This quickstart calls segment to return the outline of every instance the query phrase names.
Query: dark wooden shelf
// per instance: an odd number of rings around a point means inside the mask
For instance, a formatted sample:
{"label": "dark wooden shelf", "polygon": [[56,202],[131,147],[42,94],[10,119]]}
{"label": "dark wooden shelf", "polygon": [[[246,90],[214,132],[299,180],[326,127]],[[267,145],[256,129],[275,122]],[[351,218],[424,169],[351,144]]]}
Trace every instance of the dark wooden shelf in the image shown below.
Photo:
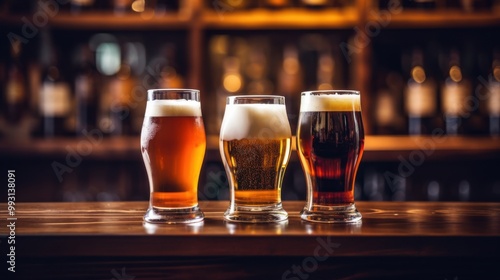
{"label": "dark wooden shelf", "polygon": [[481,137],[465,136],[367,136],[365,142],[365,153],[363,157],[363,161],[393,161],[401,157],[407,158],[413,154],[421,154],[426,158],[434,160],[446,160],[495,159],[500,159],[500,139],[485,136]]}
{"label": "dark wooden shelf", "polygon": [[202,15],[202,23],[206,29],[236,29],[240,30],[293,29],[334,29],[351,28],[357,25],[359,21],[359,15],[355,7],[340,9],[326,9],[315,11],[310,11],[302,9],[289,9],[279,10],[257,9],[246,11],[237,11],[217,12],[209,10],[204,11]]}
{"label": "dark wooden shelf", "polygon": [[[472,27],[485,27],[500,26],[500,12],[486,11],[466,13],[466,12],[455,10],[417,11],[406,11],[396,14],[391,14],[390,18],[387,22],[387,28],[400,28],[404,29],[409,28],[449,28]],[[367,18],[368,22],[372,21],[377,22],[381,20],[372,13]]]}
{"label": "dark wooden shelf", "polygon": [[[108,12],[95,12],[76,15],[62,12],[50,18],[50,26],[61,28],[77,30],[94,29],[106,29],[121,30],[125,29],[132,30],[148,30],[152,29],[169,30],[183,30],[189,28],[191,19],[190,15],[174,14],[169,14],[161,16],[147,16],[139,14],[130,14],[118,15]],[[2,24],[23,25],[22,19],[24,15],[4,15],[0,21]]]}

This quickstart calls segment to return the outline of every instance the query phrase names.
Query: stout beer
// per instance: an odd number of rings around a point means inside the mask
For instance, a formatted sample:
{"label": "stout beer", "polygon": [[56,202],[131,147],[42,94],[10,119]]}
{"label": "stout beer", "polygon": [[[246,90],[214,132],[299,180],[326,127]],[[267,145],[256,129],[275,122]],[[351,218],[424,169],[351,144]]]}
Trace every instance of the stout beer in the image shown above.
{"label": "stout beer", "polygon": [[[297,135],[297,148],[299,157],[304,170],[308,187],[308,199],[305,212],[309,214],[321,210],[334,210],[336,206],[345,207],[354,206],[354,184],[357,171],[363,151],[364,143],[364,134],[361,114],[359,93],[347,91],[346,94],[334,94],[338,91],[325,91],[329,94],[323,94],[311,92],[302,93],[301,105]],[[329,221],[324,216],[322,220]]]}

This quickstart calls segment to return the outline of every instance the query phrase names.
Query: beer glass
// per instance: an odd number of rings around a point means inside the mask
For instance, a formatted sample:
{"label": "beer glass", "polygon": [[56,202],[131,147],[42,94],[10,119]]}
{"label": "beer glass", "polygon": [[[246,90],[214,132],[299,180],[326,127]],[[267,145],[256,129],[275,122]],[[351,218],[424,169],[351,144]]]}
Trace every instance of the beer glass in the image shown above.
{"label": "beer glass", "polygon": [[328,90],[324,91],[312,91],[302,92],[297,134],[297,150],[305,175],[307,187],[307,202],[301,213],[301,218],[306,221],[331,223],[344,222],[357,222],[361,220],[361,214],[357,211],[354,201],[354,188],[355,178],[364,148],[364,133],[361,113],[360,98],[360,93],[356,91]]}
{"label": "beer glass", "polygon": [[226,221],[255,223],[264,222],[277,222],[287,220],[289,214],[282,208],[281,197],[281,190],[284,173],[290,157],[291,147],[291,131],[286,112],[284,96],[262,95],[247,95],[245,96],[228,96],[221,128],[219,146],[222,159],[228,178],[230,190],[230,205],[224,215]]}
{"label": "beer glass", "polygon": [[148,91],[148,97],[143,125],[141,133],[141,150],[148,177],[150,189],[150,205],[144,217],[145,221],[153,223],[170,223],[168,224],[198,222],[203,220],[204,216],[198,205],[197,192],[199,177],[206,149],[206,139],[202,117],[198,90],[188,89],[153,89]]}

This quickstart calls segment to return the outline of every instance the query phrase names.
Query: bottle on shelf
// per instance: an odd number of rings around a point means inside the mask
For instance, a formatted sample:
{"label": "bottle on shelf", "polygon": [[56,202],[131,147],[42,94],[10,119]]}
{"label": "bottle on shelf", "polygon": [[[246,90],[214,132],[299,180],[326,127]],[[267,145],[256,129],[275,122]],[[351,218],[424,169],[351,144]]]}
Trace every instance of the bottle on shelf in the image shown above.
{"label": "bottle on shelf", "polygon": [[430,201],[437,201],[441,200],[441,195],[442,197],[441,191],[442,193],[442,187],[438,181],[434,180],[432,181],[430,181],[427,186],[427,200]]}
{"label": "bottle on shelf", "polygon": [[182,8],[180,7],[182,3],[179,3],[179,0],[171,1],[173,0],[153,0],[151,1],[145,1],[146,8],[151,8],[149,9],[153,10],[155,15],[159,16],[170,13],[177,13]]}
{"label": "bottle on shelf", "polygon": [[225,109],[226,103],[226,98],[230,95],[234,95],[240,93],[244,86],[244,82],[243,77],[241,73],[240,61],[238,57],[232,56],[226,56],[223,61],[223,71],[221,85],[217,90],[216,94],[217,96],[216,100],[217,100],[216,106],[217,116],[217,123],[220,130],[220,124],[221,124]]}
{"label": "bottle on shelf", "polygon": [[299,58],[298,48],[293,44],[289,44],[284,47],[283,54],[283,59],[278,73],[277,84],[277,93],[285,96],[288,117],[292,131],[292,133],[295,133],[298,120],[300,105],[300,97],[299,93],[302,91],[304,82],[303,79],[303,70]]}
{"label": "bottle on shelf", "polygon": [[81,45],[76,53],[76,73],[74,79],[74,89],[76,105],[76,135],[83,135],[86,131],[90,131],[97,127],[97,117],[98,101],[97,88],[99,87],[98,74],[95,67],[95,60],[94,55],[88,45]]}
{"label": "bottle on shelf", "polygon": [[487,106],[487,112],[489,116],[489,133],[491,136],[498,137],[500,136],[500,49],[497,49],[494,54],[491,70],[491,74],[489,76],[488,86],[486,90],[488,91],[486,94],[487,98],[486,102]]}
{"label": "bottle on shelf", "polygon": [[465,180],[461,180],[458,184],[457,190],[458,194],[458,200],[461,201],[469,201],[471,196],[471,184],[468,180],[464,179]]}
{"label": "bottle on shelf", "polygon": [[404,130],[406,129],[405,121],[403,117],[403,112],[401,112],[402,96],[404,85],[403,78],[400,73],[393,71],[381,71],[377,82],[378,86],[375,103],[374,113],[375,115],[375,133],[381,135],[390,135],[406,133]]}
{"label": "bottle on shelf", "polygon": [[483,10],[490,10],[493,6],[493,0],[461,0],[460,2],[460,6],[464,12],[473,12]]}
{"label": "bottle on shelf", "polygon": [[[7,59],[4,57],[0,57],[0,112],[1,110],[0,117],[0,139],[4,137],[5,122],[4,117],[5,119],[4,113],[6,110],[6,100],[5,96],[6,96],[5,92],[6,88],[5,86],[7,82],[8,78],[7,77]],[[7,52],[4,48],[0,44],[0,51],[4,53]]]}
{"label": "bottle on shelf", "polygon": [[320,60],[319,58],[321,53],[325,51],[326,48],[328,48],[328,43],[325,38],[322,34],[313,34],[309,33],[300,37],[298,46],[299,46],[300,59],[301,63],[303,69],[310,69],[310,71],[304,71],[304,86],[303,90],[316,90],[318,87],[318,76],[317,70],[319,66],[318,64]]}
{"label": "bottle on shelf", "polygon": [[268,60],[269,56],[267,56],[269,44],[268,40],[261,38],[252,38],[249,43],[248,48],[248,54],[244,65],[243,66],[245,77],[247,81],[245,88],[245,93],[250,94],[269,94],[273,92],[274,88],[274,84],[269,79],[268,74],[269,64]]}
{"label": "bottle on shelf", "polygon": [[446,134],[451,135],[457,135],[463,133],[463,126],[464,116],[472,112],[465,112],[465,103],[468,97],[471,93],[471,83],[463,74],[463,73],[460,61],[460,52],[456,49],[452,49],[449,54],[447,76],[443,84],[441,92],[442,110],[444,117]]}
{"label": "bottle on shelf", "polygon": [[259,5],[257,5],[259,1],[245,0],[219,0],[217,1],[210,1],[208,5],[209,5],[217,12],[227,12],[241,10],[245,10],[257,7]]}
{"label": "bottle on shelf", "polygon": [[330,90],[334,88],[334,84],[333,80],[334,76],[334,70],[336,67],[335,63],[331,54],[329,51],[325,51],[319,54],[316,74],[317,76],[317,90]]}
{"label": "bottle on shelf", "polygon": [[127,13],[132,12],[132,8],[133,0],[112,0],[113,4],[112,3],[114,13],[117,15],[123,15]]}
{"label": "bottle on shelf", "polygon": [[112,98],[110,104],[108,104],[107,112],[110,120],[110,134],[116,136],[127,135],[131,133],[131,107],[130,107],[132,91],[135,83],[130,65],[123,61],[122,62],[119,71],[114,75],[111,78],[108,85],[109,93]]}
{"label": "bottle on shelf", "polygon": [[337,48],[333,48],[333,51],[331,46],[338,45],[339,40],[335,40],[329,44],[326,40],[320,43],[319,46],[318,58],[316,75],[317,83],[317,90],[341,89],[345,88],[343,67],[342,63],[343,59],[339,51],[337,51]]}
{"label": "bottle on shelf", "polygon": [[22,45],[20,41],[14,41],[10,49],[11,59],[6,70],[5,97],[5,117],[7,122],[13,125],[19,124],[27,116],[28,106],[28,95],[26,71],[21,60]]}
{"label": "bottle on shelf", "polygon": [[437,87],[436,83],[429,73],[424,62],[424,55],[422,49],[418,48],[415,48],[412,53],[412,58],[410,75],[405,92],[405,106],[408,117],[408,134],[413,135],[430,134],[434,126],[433,121],[435,117],[437,109]]}
{"label": "bottle on shelf", "polygon": [[42,62],[42,79],[39,97],[39,105],[40,121],[39,130],[36,134],[43,137],[49,138],[59,136],[69,136],[70,134],[68,127],[68,123],[72,104],[72,97],[70,85],[65,76],[67,72],[61,68],[62,65],[59,51],[54,47],[48,29],[42,32],[41,60]]}
{"label": "bottle on shelf", "polygon": [[70,3],[70,12],[74,14],[78,14],[88,12],[90,12],[94,10],[95,6],[94,6],[96,1],[94,0],[71,0]]}
{"label": "bottle on shelf", "polygon": [[158,79],[158,83],[161,88],[183,88],[185,83],[184,84],[184,79],[180,73],[179,73],[177,64],[176,60],[177,58],[177,54],[176,47],[174,43],[166,43],[162,50],[164,61],[160,67],[160,71]]}

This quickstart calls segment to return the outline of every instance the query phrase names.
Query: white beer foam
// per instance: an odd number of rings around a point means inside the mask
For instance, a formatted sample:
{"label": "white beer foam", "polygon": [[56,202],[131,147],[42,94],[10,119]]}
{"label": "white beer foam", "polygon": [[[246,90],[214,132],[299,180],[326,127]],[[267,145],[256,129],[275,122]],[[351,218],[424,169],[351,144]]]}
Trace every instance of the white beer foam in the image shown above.
{"label": "white beer foam", "polygon": [[281,139],[291,137],[291,131],[286,112],[286,107],[282,104],[227,104],[225,110],[224,116],[221,128],[221,134],[220,138],[225,141],[247,139]]}
{"label": "white beer foam", "polygon": [[327,95],[309,95],[301,96],[301,101],[300,112],[308,112],[331,111],[361,111],[360,99],[360,95],[356,94],[329,94]]}
{"label": "white beer foam", "polygon": [[155,117],[178,116],[193,116],[198,117],[202,116],[200,102],[192,100],[179,99],[175,100],[173,99],[171,100],[157,100],[147,101],[146,109],[145,113],[145,117]]}

